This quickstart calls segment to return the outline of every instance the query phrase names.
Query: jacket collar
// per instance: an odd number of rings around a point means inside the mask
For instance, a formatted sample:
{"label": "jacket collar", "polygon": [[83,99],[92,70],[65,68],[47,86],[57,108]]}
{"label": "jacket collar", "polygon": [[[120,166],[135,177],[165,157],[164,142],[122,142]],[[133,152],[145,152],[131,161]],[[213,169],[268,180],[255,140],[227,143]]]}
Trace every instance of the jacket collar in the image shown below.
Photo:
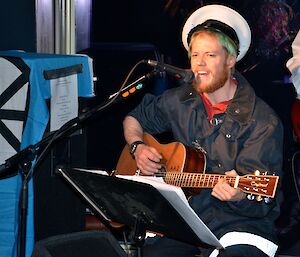
{"label": "jacket collar", "polygon": [[[231,102],[227,108],[226,113],[229,117],[241,124],[247,123],[251,118],[254,109],[255,101],[255,94],[253,89],[244,77],[240,73],[236,71],[234,75],[238,82],[238,86],[234,96]],[[197,107],[200,103],[203,104],[201,98],[193,87],[189,84],[185,85],[179,98],[182,103],[186,103],[193,102],[193,108]]]}
{"label": "jacket collar", "polygon": [[234,120],[242,124],[248,123],[251,119],[255,104],[255,93],[253,89],[247,81],[239,72],[235,72],[234,76],[235,76],[238,82],[238,86],[234,96],[231,102],[227,108],[226,113]]}

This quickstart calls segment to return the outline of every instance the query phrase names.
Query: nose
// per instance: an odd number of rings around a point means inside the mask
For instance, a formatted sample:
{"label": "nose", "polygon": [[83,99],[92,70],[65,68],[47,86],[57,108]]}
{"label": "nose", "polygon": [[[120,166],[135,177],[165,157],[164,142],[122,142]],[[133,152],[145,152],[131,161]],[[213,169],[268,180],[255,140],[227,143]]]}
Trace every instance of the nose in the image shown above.
{"label": "nose", "polygon": [[203,57],[198,57],[196,61],[196,64],[199,66],[204,66],[205,65],[205,61]]}

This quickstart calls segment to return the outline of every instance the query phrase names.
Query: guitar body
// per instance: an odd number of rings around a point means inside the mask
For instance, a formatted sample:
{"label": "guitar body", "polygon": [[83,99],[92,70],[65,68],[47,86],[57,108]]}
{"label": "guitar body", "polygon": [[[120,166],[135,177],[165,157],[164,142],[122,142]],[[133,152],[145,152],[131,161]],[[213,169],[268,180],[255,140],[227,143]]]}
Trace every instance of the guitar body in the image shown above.
{"label": "guitar body", "polygon": [[[154,147],[163,157],[162,162],[165,171],[170,172],[191,172],[204,173],[206,165],[205,155],[201,152],[186,146],[179,142],[174,142],[166,144],[161,144],[153,137],[149,134],[145,133],[143,141],[148,145]],[[135,159],[133,159],[129,151],[129,147],[126,145],[123,150],[118,161],[116,169],[118,175],[134,175],[138,169],[136,163]]]}

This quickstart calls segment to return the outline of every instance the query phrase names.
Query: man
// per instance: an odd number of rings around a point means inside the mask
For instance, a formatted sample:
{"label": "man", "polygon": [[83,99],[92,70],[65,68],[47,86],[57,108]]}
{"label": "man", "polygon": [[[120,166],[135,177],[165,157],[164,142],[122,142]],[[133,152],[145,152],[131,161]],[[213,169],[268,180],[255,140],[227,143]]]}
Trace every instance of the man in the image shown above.
{"label": "man", "polygon": [[[250,44],[250,30],[246,21],[235,11],[227,7],[219,5],[208,5],[197,10],[188,19],[183,29],[183,42],[189,54],[191,66],[195,78],[192,84],[185,84],[179,87],[168,90],[158,97],[146,95],[143,100],[124,120],[124,134],[131,151],[142,174],[147,175],[155,175],[161,168],[160,161],[163,157],[156,149],[143,143],[143,132],[155,134],[167,131],[172,131],[175,140],[179,141],[188,146],[195,147],[205,152],[207,160],[206,173],[223,174],[232,176],[248,174],[256,170],[267,171],[271,174],[280,175],[282,162],[282,125],[273,110],[257,97],[248,83],[239,73],[235,72],[236,61],[241,59],[246,53]],[[268,204],[263,201],[250,201],[242,191],[229,185],[225,179],[221,179],[211,190],[205,189],[190,198],[189,203],[196,213],[219,239],[225,249],[219,251],[212,248],[201,248],[166,238],[158,238],[152,243],[146,243],[142,253],[144,257],[153,256],[157,257],[168,256],[176,257],[203,256],[257,256],[274,256],[277,249],[275,232],[273,223],[279,213],[278,203],[274,200]]]}
{"label": "man", "polygon": [[299,127],[300,121],[300,30],[299,30],[292,44],[292,50],[293,56],[287,61],[286,66],[289,70],[291,73],[291,79],[294,86],[296,90],[297,95],[292,107],[292,114],[291,112],[292,120],[292,124],[295,136],[297,141],[300,142],[300,125]]}

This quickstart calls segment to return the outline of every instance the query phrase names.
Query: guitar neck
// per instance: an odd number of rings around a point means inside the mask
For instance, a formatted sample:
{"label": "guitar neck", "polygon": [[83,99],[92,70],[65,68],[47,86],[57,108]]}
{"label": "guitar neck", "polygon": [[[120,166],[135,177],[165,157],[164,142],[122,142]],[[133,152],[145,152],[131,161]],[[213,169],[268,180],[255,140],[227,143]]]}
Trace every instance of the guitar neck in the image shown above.
{"label": "guitar neck", "polygon": [[226,179],[229,185],[235,188],[239,188],[244,192],[248,194],[253,194],[259,196],[269,197],[273,198],[275,195],[277,185],[279,180],[279,176],[267,175],[255,175],[231,176],[216,174],[189,173],[173,172],[166,172],[164,178],[165,182],[179,187],[188,188],[213,188],[218,182],[222,178]]}
{"label": "guitar neck", "polygon": [[238,177],[227,176],[223,175],[215,174],[190,173],[168,172],[167,172],[165,177],[164,179],[166,183],[174,185],[179,187],[192,188],[213,188],[218,182],[221,178],[225,178],[230,185],[234,187],[235,186]]}

